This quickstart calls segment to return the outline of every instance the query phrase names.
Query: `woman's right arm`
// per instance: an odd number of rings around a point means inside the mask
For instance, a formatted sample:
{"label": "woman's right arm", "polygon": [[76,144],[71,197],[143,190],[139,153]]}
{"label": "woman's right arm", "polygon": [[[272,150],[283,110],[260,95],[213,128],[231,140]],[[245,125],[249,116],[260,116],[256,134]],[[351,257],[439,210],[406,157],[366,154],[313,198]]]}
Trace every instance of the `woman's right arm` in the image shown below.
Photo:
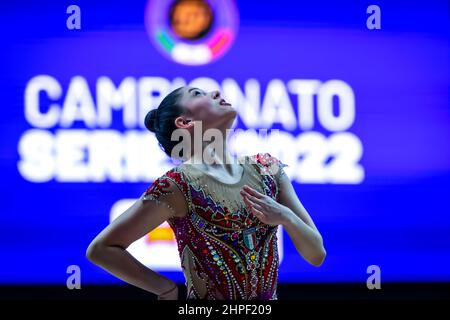
{"label": "woman's right arm", "polygon": [[[159,192],[151,198],[144,197],[145,193],[128,209],[121,215],[113,221],[100,233],[96,236],[87,249],[86,254],[87,258],[93,263],[104,269],[115,276],[130,284],[155,294],[161,299],[176,299],[178,294],[178,290],[170,290],[177,286],[175,282],[148,268],[141,263],[136,259],[126,250],[130,244],[142,237],[171,217],[183,217],[188,211],[184,196],[175,184],[170,181],[168,187],[164,189],[164,193]],[[171,291],[167,297],[161,297],[159,295],[168,291]]]}

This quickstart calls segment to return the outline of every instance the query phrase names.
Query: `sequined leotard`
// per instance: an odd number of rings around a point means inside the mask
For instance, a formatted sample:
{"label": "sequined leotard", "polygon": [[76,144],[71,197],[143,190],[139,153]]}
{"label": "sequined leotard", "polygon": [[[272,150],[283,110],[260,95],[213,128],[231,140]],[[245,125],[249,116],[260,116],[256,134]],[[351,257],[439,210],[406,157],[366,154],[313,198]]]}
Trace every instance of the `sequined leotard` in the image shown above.
{"label": "sequined leotard", "polygon": [[246,156],[238,159],[244,170],[241,180],[233,184],[226,184],[206,174],[189,164],[182,164],[173,168],[157,179],[153,183],[143,194],[143,199],[159,199],[170,183],[175,183],[184,195],[188,209],[187,215],[183,217],[172,217],[167,220],[175,235],[187,289],[187,299],[219,299],[234,300],[243,299],[276,300],[278,269],[277,226],[265,225],[254,216],[244,202],[239,192],[243,185],[247,184],[261,193],[269,196],[278,201],[278,178],[283,172],[283,163],[268,153],[259,153],[252,156]]}

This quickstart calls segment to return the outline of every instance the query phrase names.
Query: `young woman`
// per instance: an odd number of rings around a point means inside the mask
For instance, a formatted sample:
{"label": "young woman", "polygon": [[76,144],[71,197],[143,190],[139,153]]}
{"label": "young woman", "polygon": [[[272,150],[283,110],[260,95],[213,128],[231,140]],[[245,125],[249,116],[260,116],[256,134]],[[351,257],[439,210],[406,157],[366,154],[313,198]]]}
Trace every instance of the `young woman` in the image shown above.
{"label": "young woman", "polygon": [[[158,108],[149,112],[145,120],[146,127],[156,135],[160,145],[169,156],[184,160],[155,180],[133,205],[109,225],[92,241],[86,253],[89,260],[126,282],[156,294],[160,300],[178,299],[178,287],[175,282],[144,266],[125,250],[129,245],[166,221],[174,231],[187,287],[187,299],[207,299],[246,300],[255,299],[266,300],[277,299],[277,279],[279,266],[276,231],[279,225],[283,226],[301,256],[312,265],[321,266],[326,254],[321,235],[308,213],[298,198],[290,181],[284,172],[283,163],[268,153],[261,153],[234,159],[227,150],[226,131],[231,127],[236,116],[236,110],[220,96],[218,91],[208,92],[192,87],[180,87],[165,97]],[[180,139],[172,139],[172,134],[176,129],[187,133],[192,147],[179,153],[175,152]],[[219,149],[211,147],[211,140],[203,141],[203,133],[213,128],[223,136],[223,143]]]}

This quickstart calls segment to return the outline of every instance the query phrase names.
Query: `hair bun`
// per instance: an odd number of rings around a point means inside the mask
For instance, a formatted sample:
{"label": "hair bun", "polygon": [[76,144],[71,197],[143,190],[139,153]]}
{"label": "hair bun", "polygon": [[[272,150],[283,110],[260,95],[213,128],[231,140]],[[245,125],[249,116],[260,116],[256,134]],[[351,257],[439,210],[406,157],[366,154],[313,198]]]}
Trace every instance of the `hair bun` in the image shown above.
{"label": "hair bun", "polygon": [[156,132],[157,128],[157,109],[151,109],[147,114],[145,118],[145,125],[148,130],[152,132]]}

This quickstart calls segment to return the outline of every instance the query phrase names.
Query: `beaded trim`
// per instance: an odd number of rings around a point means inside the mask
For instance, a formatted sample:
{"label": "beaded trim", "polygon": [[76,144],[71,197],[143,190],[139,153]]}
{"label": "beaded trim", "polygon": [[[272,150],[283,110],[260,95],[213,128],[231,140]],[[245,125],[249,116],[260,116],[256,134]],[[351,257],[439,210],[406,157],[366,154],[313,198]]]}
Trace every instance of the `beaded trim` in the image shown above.
{"label": "beaded trim", "polygon": [[152,195],[147,195],[142,198],[142,199],[146,201],[153,200],[159,206],[163,206],[167,208],[171,211],[171,218],[174,218],[176,215],[176,210],[169,204],[166,201],[158,199],[158,198]]}
{"label": "beaded trim", "polygon": [[164,177],[161,177],[156,179],[150,187],[145,191],[141,197],[143,201],[148,201],[153,200],[159,206],[163,206],[169,209],[172,213],[171,217],[174,217],[176,214],[176,210],[164,199],[159,198],[175,193],[170,189],[171,185]]}
{"label": "beaded trim", "polygon": [[[168,171],[161,179],[167,183],[171,182],[175,184],[184,195],[188,208],[188,215],[182,218],[176,217],[168,221],[175,234],[188,290],[187,299],[264,299],[273,300],[277,298],[276,290],[278,273],[277,226],[264,225],[251,212],[240,198],[236,185],[225,186],[212,182],[205,182],[202,177],[184,167],[178,166]],[[278,194],[277,174],[261,174],[262,170],[269,162],[276,163],[281,163],[267,153],[249,157],[255,161],[255,171],[244,164],[244,170],[249,170],[246,175],[245,183],[250,185],[272,198],[276,198]],[[203,298],[199,296],[197,285],[192,279],[194,273],[201,280],[205,281],[206,294]],[[184,265],[184,255],[189,255],[189,265]],[[165,184],[161,184],[163,191]]]}
{"label": "beaded trim", "polygon": [[271,178],[275,182],[274,185],[275,189],[276,189],[274,198],[278,201],[279,199],[279,181],[280,177],[286,174],[283,168],[289,166],[280,160],[270,154],[271,153],[265,153],[259,153],[256,155],[251,157],[251,161],[257,164],[258,167],[263,179],[267,183],[263,184],[266,186],[272,184]]}

